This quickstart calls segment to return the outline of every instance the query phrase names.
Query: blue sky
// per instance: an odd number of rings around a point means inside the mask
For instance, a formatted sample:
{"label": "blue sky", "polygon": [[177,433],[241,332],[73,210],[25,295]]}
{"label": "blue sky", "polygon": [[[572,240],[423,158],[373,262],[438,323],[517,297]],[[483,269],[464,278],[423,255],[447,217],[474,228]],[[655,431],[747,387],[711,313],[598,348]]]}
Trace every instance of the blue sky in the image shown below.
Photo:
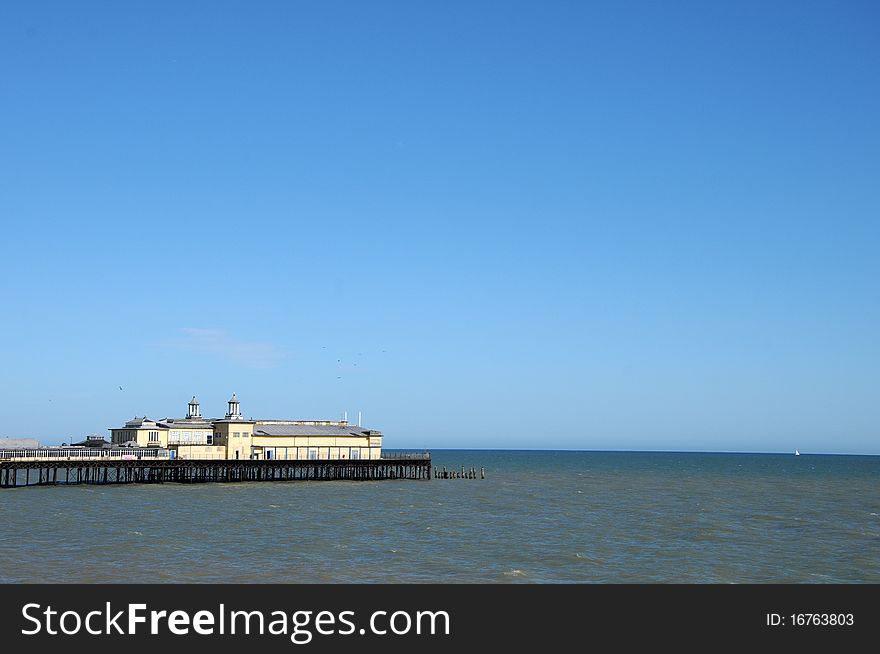
{"label": "blue sky", "polygon": [[249,416],[315,418],[362,411],[365,425],[384,430],[387,446],[794,451],[880,453],[880,263],[880,47],[877,4],[869,2],[322,2],[4,2],[0,8],[0,267],[3,295],[0,435],[58,442],[115,425],[135,415],[183,415],[190,395],[198,394],[204,414],[221,415],[233,390]]}

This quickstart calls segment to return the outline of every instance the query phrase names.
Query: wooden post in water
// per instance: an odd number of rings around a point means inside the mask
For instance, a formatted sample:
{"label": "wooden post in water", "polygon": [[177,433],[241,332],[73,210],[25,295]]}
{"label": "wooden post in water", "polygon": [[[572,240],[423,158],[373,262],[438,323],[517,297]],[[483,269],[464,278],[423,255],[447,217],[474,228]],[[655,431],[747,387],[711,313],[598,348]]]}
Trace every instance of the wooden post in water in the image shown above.
{"label": "wooden post in water", "polygon": [[[35,469],[38,475],[33,485],[47,485],[159,483],[169,482],[190,483],[249,481],[326,480],[409,480],[475,478],[477,468],[460,466],[459,470],[433,467],[431,459],[411,456],[371,461],[324,460],[282,461],[171,460],[167,461],[90,459],[57,461],[14,461],[0,463],[0,488],[14,488],[19,484],[19,471],[24,471],[22,486],[31,486],[30,470]],[[63,466],[64,471],[63,480],[59,472]]]}

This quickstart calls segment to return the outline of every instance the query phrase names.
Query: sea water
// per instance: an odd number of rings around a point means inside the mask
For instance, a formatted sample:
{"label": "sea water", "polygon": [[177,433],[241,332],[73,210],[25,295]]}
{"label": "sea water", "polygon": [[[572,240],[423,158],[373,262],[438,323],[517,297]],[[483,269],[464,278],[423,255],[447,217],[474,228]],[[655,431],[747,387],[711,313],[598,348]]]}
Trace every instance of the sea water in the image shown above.
{"label": "sea water", "polygon": [[0,582],[244,582],[565,583],[649,582],[696,583],[880,582],[880,457],[752,454],[446,450],[432,452],[437,468],[485,467],[486,479],[355,482],[287,482],[39,487],[0,490]]}

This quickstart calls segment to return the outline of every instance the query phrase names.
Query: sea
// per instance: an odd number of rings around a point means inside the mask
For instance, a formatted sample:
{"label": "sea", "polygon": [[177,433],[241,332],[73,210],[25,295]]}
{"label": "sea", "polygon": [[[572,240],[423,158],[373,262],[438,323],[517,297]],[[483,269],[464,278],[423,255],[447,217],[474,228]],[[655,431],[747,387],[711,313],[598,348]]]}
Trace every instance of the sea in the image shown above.
{"label": "sea", "polygon": [[64,582],[109,583],[148,582],[311,583],[880,583],[880,457],[775,454],[441,450],[432,452],[435,467],[485,469],[485,479],[233,483],[43,487],[0,490],[0,583]]}

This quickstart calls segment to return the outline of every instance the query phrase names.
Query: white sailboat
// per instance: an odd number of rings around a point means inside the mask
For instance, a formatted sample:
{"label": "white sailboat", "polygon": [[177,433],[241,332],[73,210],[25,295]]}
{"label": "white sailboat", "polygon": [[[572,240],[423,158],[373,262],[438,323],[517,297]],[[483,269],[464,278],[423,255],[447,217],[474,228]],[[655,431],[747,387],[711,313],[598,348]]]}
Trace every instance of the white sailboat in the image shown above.
{"label": "white sailboat", "polygon": [[801,455],[800,454],[798,450],[796,449],[794,454],[797,456]]}

